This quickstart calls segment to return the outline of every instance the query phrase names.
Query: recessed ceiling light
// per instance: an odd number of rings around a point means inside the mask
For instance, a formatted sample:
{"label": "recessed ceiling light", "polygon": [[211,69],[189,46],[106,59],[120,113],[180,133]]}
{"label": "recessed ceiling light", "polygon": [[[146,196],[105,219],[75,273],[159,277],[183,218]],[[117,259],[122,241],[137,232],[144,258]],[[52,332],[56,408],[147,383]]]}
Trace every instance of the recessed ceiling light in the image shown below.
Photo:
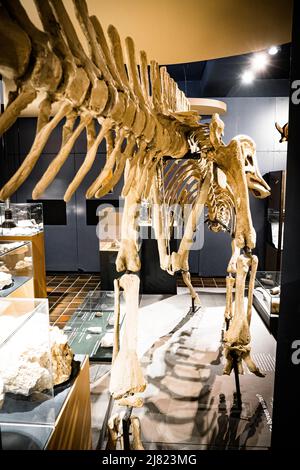
{"label": "recessed ceiling light", "polygon": [[251,63],[254,70],[261,70],[265,69],[266,65],[267,65],[269,60],[267,54],[263,52],[255,54],[252,58]]}
{"label": "recessed ceiling light", "polygon": [[250,70],[245,70],[241,77],[243,83],[246,84],[251,84],[253,81],[255,77],[254,72]]}
{"label": "recessed ceiling light", "polygon": [[268,52],[270,55],[274,55],[278,53],[279,52],[279,48],[276,46],[271,46],[268,51]]}

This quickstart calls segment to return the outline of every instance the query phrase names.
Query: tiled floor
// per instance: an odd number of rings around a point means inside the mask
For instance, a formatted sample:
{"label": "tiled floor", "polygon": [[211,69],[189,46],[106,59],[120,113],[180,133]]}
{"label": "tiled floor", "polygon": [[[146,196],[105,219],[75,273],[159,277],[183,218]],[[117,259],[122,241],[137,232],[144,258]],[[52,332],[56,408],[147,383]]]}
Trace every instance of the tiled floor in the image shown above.
{"label": "tiled floor", "polygon": [[[50,314],[50,320],[51,324],[63,327],[73,315],[76,309],[80,306],[88,292],[92,292],[101,288],[100,274],[60,274],[49,274],[47,277],[47,290],[49,302]],[[226,283],[225,278],[209,278],[192,275],[192,282],[195,287],[225,287]],[[181,287],[184,286],[181,276],[178,276],[177,284]]]}
{"label": "tiled floor", "polygon": [[67,321],[71,318],[75,311],[82,303],[88,292],[100,289],[100,275],[92,274],[53,274],[47,276],[47,292],[49,301],[50,315],[50,322],[60,327],[63,327]]}
{"label": "tiled floor", "polygon": [[[226,287],[226,279],[223,277],[201,277],[196,275],[192,275],[191,277],[193,286],[197,288],[198,287]],[[177,285],[181,287],[185,287],[185,285],[180,275],[178,275],[177,278]]]}
{"label": "tiled floor", "polygon": [[[212,295],[213,289],[207,289],[207,293],[201,293],[201,299],[205,308],[196,315],[190,329],[184,324],[181,336],[176,339],[179,345],[179,349],[166,348],[166,358],[160,361],[169,368],[164,375],[164,380],[160,375],[160,367],[154,367],[156,373],[147,375],[147,368],[150,357],[154,358],[154,349],[160,346],[160,339],[149,352],[143,363],[149,386],[145,398],[144,406],[139,412],[143,442],[146,449],[200,449],[212,445],[223,448],[231,448],[231,442],[227,441],[228,436],[234,440],[234,447],[265,448],[269,446],[270,432],[265,422],[262,408],[257,405],[257,391],[263,396],[271,410],[273,372],[268,371],[268,380],[264,381],[246,373],[242,382],[242,391],[248,415],[246,421],[232,421],[231,406],[234,382],[229,378],[223,376],[219,370],[222,366],[219,355],[220,335],[225,300],[224,294]],[[50,317],[52,324],[63,327],[83,301],[88,292],[101,289],[100,274],[59,274],[47,275],[47,286],[50,309]],[[94,449],[98,441],[109,399],[109,365],[92,363],[90,367],[93,443]],[[196,289],[218,287],[223,289],[226,285],[225,278],[206,278],[192,275],[192,282]],[[258,341],[254,338],[253,347],[258,356],[264,356],[267,341]],[[216,335],[212,357],[205,357],[206,342],[210,343],[212,333]],[[221,409],[218,401],[221,396],[226,396],[225,407]],[[257,327],[262,323],[257,314],[253,321],[258,323]],[[165,340],[173,344],[170,334],[165,336]],[[212,431],[205,428],[207,422],[212,424]],[[178,277],[178,286],[184,285],[180,275]],[[208,397],[214,405],[207,407]],[[221,307],[215,304],[221,301]],[[218,308],[222,310],[219,316]],[[260,334],[255,337],[262,338]],[[216,325],[217,319],[220,325]]]}

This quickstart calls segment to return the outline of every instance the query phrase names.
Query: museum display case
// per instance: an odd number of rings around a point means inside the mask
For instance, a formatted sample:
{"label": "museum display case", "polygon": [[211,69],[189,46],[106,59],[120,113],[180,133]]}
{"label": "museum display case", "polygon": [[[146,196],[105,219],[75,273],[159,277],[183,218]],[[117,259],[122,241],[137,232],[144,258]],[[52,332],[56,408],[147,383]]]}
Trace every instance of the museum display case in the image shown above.
{"label": "museum display case", "polygon": [[8,205],[3,202],[0,206],[0,236],[31,236],[43,231],[43,208],[41,203],[11,203]]}
{"label": "museum display case", "polygon": [[256,275],[256,279],[253,300],[253,304],[259,313],[261,317],[273,335],[276,335],[277,330],[280,305],[280,295],[281,273],[276,271],[258,271]]}
{"label": "museum display case", "polygon": [[25,448],[32,449],[43,448],[51,433],[55,422],[54,398],[54,390],[52,378],[50,342],[49,337],[49,322],[48,301],[43,299],[25,299],[8,298],[0,300],[0,424],[2,447],[14,445],[18,448]]}
{"label": "museum display case", "polygon": [[[68,342],[75,354],[88,354],[91,361],[111,362],[112,356],[114,333],[114,291],[94,291],[88,293],[82,304],[76,311],[64,328],[64,332],[68,335]],[[123,294],[120,298],[121,312],[121,325],[124,316],[123,299]]]}
{"label": "museum display case", "polygon": [[271,189],[271,193],[266,203],[267,207],[266,212],[266,237],[265,260],[265,269],[269,271],[281,271],[281,266],[284,232],[285,204],[286,171],[274,171],[266,174],[266,179]]}
{"label": "museum display case", "polygon": [[118,252],[120,246],[121,236],[122,211],[118,208],[111,206],[104,205],[98,212],[97,214],[99,218],[99,223],[97,232],[99,240],[99,247],[100,253],[108,251],[111,252]]}
{"label": "museum display case", "polygon": [[25,297],[30,297],[43,298],[47,297],[45,259],[44,240],[43,207],[42,203],[24,203],[10,204],[4,203],[0,205],[0,242],[8,243],[8,241],[13,241],[17,243],[31,243],[31,254],[33,270],[33,293],[21,294]]}
{"label": "museum display case", "polygon": [[[55,448],[62,449],[91,449],[91,419],[89,385],[89,362],[87,356],[76,356],[72,362],[72,371],[70,377],[62,383],[54,384],[54,370],[55,358],[52,354],[53,340],[49,323],[49,314],[48,303],[46,299],[7,299],[0,299],[0,448],[6,450],[29,450]],[[58,347],[54,345],[56,352]]]}
{"label": "museum display case", "polygon": [[33,272],[32,245],[30,241],[17,241],[8,240],[4,241],[0,241],[0,297],[34,297]]}

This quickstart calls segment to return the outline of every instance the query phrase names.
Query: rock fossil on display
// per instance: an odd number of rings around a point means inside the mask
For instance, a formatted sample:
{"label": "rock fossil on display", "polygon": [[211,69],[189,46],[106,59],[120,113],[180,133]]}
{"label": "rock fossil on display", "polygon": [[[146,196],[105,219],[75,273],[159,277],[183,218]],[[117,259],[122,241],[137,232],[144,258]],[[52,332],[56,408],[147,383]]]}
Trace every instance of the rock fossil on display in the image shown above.
{"label": "rock fossil on display", "polygon": [[87,332],[94,334],[100,334],[102,331],[102,327],[90,326],[92,327],[87,328]]}
{"label": "rock fossil on display", "polygon": [[106,348],[113,347],[114,336],[112,332],[107,332],[103,337],[101,340],[100,345],[102,347]]}
{"label": "rock fossil on display", "polygon": [[11,285],[12,281],[12,275],[6,272],[4,272],[0,270],[0,290],[1,290],[5,287]]}
{"label": "rock fossil on display", "polygon": [[9,273],[9,269],[7,267],[4,262],[1,261],[0,264],[0,272],[2,272]]}
{"label": "rock fossil on display", "polygon": [[67,337],[62,330],[56,326],[54,327],[50,327],[50,341],[51,349],[52,369],[53,385],[57,385],[62,383],[69,379],[72,369],[72,362],[74,355],[67,341]]}
{"label": "rock fossil on display", "polygon": [[20,260],[16,263],[15,268],[15,270],[22,270],[28,268],[32,266],[32,257],[24,257],[24,260]]}
{"label": "rock fossil on display", "polygon": [[[57,327],[50,327],[49,337],[45,332],[45,316],[37,313],[34,317],[34,322],[29,321],[23,325],[21,330],[22,334],[17,334],[15,341],[13,336],[1,347],[0,362],[0,377],[4,385],[3,389],[4,393],[10,393],[28,396],[34,392],[41,392],[51,389],[52,385],[56,385],[66,381],[70,376],[72,368],[73,353],[67,342],[67,336]],[[20,326],[15,318],[7,316],[6,318],[0,316],[0,327],[2,340],[10,335],[15,329],[12,322],[15,322],[15,327]],[[51,359],[49,353],[49,340],[50,341]]]}
{"label": "rock fossil on display", "polygon": [[102,311],[98,311],[95,313],[95,317],[102,317],[103,316],[103,312]]}

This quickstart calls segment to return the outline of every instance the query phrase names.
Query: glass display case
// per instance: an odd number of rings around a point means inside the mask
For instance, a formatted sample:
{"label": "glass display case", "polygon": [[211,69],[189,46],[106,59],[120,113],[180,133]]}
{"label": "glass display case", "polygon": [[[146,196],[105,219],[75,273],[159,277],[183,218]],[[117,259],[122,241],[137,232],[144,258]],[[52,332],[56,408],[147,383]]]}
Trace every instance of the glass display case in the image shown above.
{"label": "glass display case", "polygon": [[121,233],[122,213],[119,209],[108,205],[104,205],[104,207],[101,207],[97,214],[99,218],[99,223],[97,229],[97,233],[99,240],[99,251],[107,251],[118,252],[120,245]]}
{"label": "glass display case", "polygon": [[54,390],[52,378],[50,340],[49,333],[49,324],[48,301],[44,299],[7,299],[0,299],[0,424],[1,442],[4,449],[13,447],[19,449],[39,449],[44,447],[53,429],[55,420],[54,395]]}
{"label": "glass display case", "polygon": [[26,284],[26,288],[30,297],[34,297],[33,292],[33,270],[32,247],[32,243],[29,241],[18,241],[7,240],[3,241],[0,241],[0,297],[6,297],[12,294],[17,295],[17,291],[23,287],[22,292],[23,292]]}
{"label": "glass display case", "polygon": [[[114,291],[96,291],[88,293],[82,304],[76,311],[64,328],[64,332],[68,335],[68,343],[75,354],[88,354],[91,361],[111,362],[112,356],[114,333]],[[121,293],[120,302],[120,323],[122,323],[124,316],[124,307],[123,296]]]}
{"label": "glass display case", "polygon": [[[121,230],[123,209],[104,205],[104,207],[99,210],[97,214],[99,218],[99,223],[97,227],[97,233],[99,240],[99,248],[100,252],[113,252],[117,253],[120,247],[121,237]],[[141,246],[141,227],[146,226],[146,227],[151,226],[152,223],[149,217],[149,203],[145,202],[142,202],[137,220],[137,237],[138,251]]]}
{"label": "glass display case", "polygon": [[281,251],[283,248],[283,240],[284,226],[284,222],[280,220],[280,215],[279,211],[275,210],[276,209],[269,208],[267,214],[267,219],[270,226],[270,231],[269,238],[270,242],[277,251],[279,248],[279,240],[281,244],[280,249]]}
{"label": "glass display case", "polygon": [[276,334],[280,304],[280,295],[281,273],[276,271],[258,271],[256,275],[255,288],[254,290],[253,303],[255,307],[258,311],[261,317],[272,333]]}
{"label": "glass display case", "polygon": [[281,264],[283,244],[284,234],[285,206],[286,171],[275,171],[269,173],[264,176],[271,189],[271,194],[266,200],[266,233],[265,256],[265,262],[264,269],[271,272],[277,271],[281,271]]}
{"label": "glass display case", "polygon": [[43,231],[43,208],[42,203],[0,203],[0,236],[31,236]]}

